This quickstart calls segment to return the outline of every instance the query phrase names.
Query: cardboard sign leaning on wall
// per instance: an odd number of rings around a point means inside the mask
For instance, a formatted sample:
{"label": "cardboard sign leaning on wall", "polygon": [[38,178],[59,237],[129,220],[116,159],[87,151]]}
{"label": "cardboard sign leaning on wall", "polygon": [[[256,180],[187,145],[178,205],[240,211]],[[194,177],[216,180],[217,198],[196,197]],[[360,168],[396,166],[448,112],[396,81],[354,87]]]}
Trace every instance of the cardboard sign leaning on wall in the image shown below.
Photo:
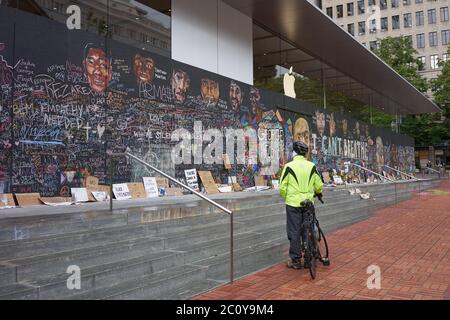
{"label": "cardboard sign leaning on wall", "polygon": [[30,206],[43,205],[41,201],[40,200],[40,194],[38,193],[31,193],[27,194],[15,194],[15,196],[19,205],[19,206],[24,207]]}
{"label": "cardboard sign leaning on wall", "polygon": [[214,180],[211,172],[209,171],[199,171],[198,174],[199,175],[205,189],[208,194],[215,194],[220,192]]}
{"label": "cardboard sign leaning on wall", "polygon": [[15,207],[16,205],[13,194],[0,194],[0,208],[5,207]]}
{"label": "cardboard sign leaning on wall", "polygon": [[145,199],[147,195],[146,196],[146,192],[143,183],[128,183],[128,188],[133,199]]}
{"label": "cardboard sign leaning on wall", "polygon": [[132,197],[127,185],[126,183],[124,184],[114,184],[113,187],[113,191],[114,195],[117,200],[127,200],[132,199]]}

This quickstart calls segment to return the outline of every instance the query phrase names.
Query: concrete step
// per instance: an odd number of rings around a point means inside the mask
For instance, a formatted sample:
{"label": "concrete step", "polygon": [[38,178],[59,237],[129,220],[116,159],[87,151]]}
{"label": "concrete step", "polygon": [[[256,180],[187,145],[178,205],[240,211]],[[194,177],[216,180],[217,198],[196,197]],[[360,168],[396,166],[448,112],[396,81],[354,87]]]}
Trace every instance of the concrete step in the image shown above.
{"label": "concrete step", "polygon": [[189,300],[199,295],[210,291],[216,288],[225,284],[226,282],[222,281],[218,282],[218,281],[202,279],[194,279],[185,285],[179,287],[172,290],[165,295],[161,297],[157,295],[152,294],[144,298],[148,299],[173,300]]}
{"label": "concrete step", "polygon": [[[235,277],[237,278],[275,264],[285,260],[287,256],[288,244],[286,237],[274,240],[260,243],[254,246],[236,250],[234,251],[235,258],[234,262],[235,270]],[[207,269],[207,279],[218,281],[229,281],[229,253],[194,262],[193,263],[194,265],[208,268]]]}
{"label": "concrete step", "polygon": [[161,299],[176,291],[180,288],[197,281],[205,280],[205,268],[188,265],[184,265],[171,268],[164,271],[123,282],[123,283],[99,290],[92,290],[89,292],[72,296],[70,299],[83,300],[121,300],[126,299],[130,300],[137,299]]}
{"label": "concrete step", "polygon": [[0,265],[0,287],[8,285],[13,284],[16,282],[16,274],[15,267],[10,265],[2,264],[4,265]]}
{"label": "concrete step", "polygon": [[69,290],[67,287],[67,282],[70,276],[69,274],[60,274],[32,281],[23,282],[19,283],[35,288],[39,293],[39,299],[49,299],[62,298],[89,292],[97,288],[107,288],[123,282],[130,279],[134,279],[176,266],[182,266],[184,263],[184,257],[183,253],[168,251],[162,251],[160,252],[116,262],[101,264],[103,265],[87,268],[81,270],[81,290]]}
{"label": "concrete step", "polygon": [[11,284],[4,286],[0,286],[0,300],[38,300],[38,291],[33,287],[23,284]]}
{"label": "concrete step", "polygon": [[48,252],[62,251],[81,248],[95,244],[109,243],[116,241],[121,241],[129,239],[133,239],[140,236],[153,236],[157,237],[170,232],[177,233],[181,233],[187,230],[194,231],[199,228],[203,228],[220,225],[225,225],[229,219],[222,215],[220,216],[216,215],[209,217],[204,217],[185,219],[178,221],[174,221],[149,224],[134,225],[96,230],[90,230],[79,232],[74,232],[61,235],[54,235],[41,237],[36,239],[32,239],[17,241],[8,241],[0,242],[0,259],[4,260],[10,258],[19,258],[34,255],[44,254]]}
{"label": "concrete step", "polygon": [[98,266],[103,264],[135,258],[146,254],[158,252],[164,250],[165,246],[165,241],[161,238],[141,238],[134,240],[128,240],[120,242],[107,244],[68,251],[61,251],[56,253],[19,259],[8,261],[11,265],[16,265],[17,279],[18,282],[37,279],[44,278],[53,274],[64,274],[69,266],[76,265],[83,270],[91,267]]}
{"label": "concrete step", "polygon": [[[193,245],[189,243],[187,243],[182,246],[172,249],[175,251],[184,253],[185,263],[189,264],[195,261],[217,256],[228,253],[230,249],[230,236],[221,238],[215,240],[207,241]],[[234,245],[235,249],[246,248],[258,244],[261,240],[261,233],[242,233],[234,236]]]}

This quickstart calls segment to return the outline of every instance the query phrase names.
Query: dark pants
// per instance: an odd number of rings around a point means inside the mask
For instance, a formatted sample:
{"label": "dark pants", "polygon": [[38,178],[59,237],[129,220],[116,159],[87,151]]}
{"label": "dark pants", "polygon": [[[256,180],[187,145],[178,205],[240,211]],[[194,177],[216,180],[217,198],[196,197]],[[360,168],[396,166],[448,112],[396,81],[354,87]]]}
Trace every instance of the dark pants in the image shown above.
{"label": "dark pants", "polygon": [[304,208],[299,208],[293,207],[286,205],[287,221],[287,233],[288,239],[290,243],[289,255],[292,261],[298,261],[301,257],[301,248],[300,233],[302,233],[302,237],[305,244],[306,243],[307,235],[306,229],[302,231],[302,225],[304,221],[307,217],[307,210]]}

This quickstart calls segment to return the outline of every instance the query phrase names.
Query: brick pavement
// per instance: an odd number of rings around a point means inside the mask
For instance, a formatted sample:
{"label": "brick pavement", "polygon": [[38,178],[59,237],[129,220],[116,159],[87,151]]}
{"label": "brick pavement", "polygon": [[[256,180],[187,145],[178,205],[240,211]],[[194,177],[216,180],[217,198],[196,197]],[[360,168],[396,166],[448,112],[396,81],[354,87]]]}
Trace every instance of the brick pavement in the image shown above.
{"label": "brick pavement", "polygon": [[[434,191],[417,194],[410,200],[377,211],[373,216],[366,220],[328,234],[327,238],[330,248],[331,267],[319,265],[316,280],[311,280],[308,270],[295,270],[287,268],[285,262],[237,280],[233,285],[227,285],[195,298],[199,300],[280,300],[314,299],[338,300],[347,299],[373,299],[390,300],[411,299],[450,300],[450,181],[445,181]],[[367,269],[369,265],[378,265],[381,270],[381,290],[368,290],[367,285],[368,274]]]}

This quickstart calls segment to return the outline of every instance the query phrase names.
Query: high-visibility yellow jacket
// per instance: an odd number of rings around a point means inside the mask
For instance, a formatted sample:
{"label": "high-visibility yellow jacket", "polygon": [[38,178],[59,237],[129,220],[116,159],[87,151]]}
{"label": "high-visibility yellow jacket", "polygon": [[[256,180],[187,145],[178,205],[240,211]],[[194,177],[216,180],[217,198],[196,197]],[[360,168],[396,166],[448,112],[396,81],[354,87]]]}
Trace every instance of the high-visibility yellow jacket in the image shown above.
{"label": "high-visibility yellow jacket", "polygon": [[293,160],[284,166],[280,179],[279,191],[286,204],[293,207],[301,207],[300,203],[308,199],[314,202],[314,193],[322,193],[323,184],[321,178],[318,173],[315,164],[307,160],[302,156],[295,156]]}

